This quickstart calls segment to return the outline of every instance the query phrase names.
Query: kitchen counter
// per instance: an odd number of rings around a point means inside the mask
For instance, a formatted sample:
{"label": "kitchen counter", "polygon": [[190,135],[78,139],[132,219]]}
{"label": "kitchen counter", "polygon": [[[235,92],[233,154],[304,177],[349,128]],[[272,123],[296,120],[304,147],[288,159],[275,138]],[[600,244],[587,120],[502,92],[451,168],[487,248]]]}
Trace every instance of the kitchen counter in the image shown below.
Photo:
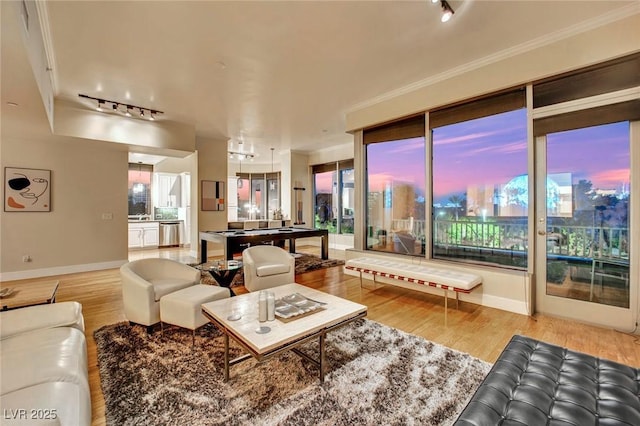
{"label": "kitchen counter", "polygon": [[189,242],[184,235],[188,235],[185,229],[186,224],[184,220],[178,219],[149,220],[145,219],[142,220],[128,219],[128,245],[129,249],[144,248],[150,248],[179,246]]}
{"label": "kitchen counter", "polygon": [[164,223],[168,222],[173,223],[180,223],[184,222],[183,220],[179,219],[167,219],[159,220],[161,219],[149,220],[139,220],[129,219],[128,222],[131,223],[153,223],[155,222],[160,223]]}

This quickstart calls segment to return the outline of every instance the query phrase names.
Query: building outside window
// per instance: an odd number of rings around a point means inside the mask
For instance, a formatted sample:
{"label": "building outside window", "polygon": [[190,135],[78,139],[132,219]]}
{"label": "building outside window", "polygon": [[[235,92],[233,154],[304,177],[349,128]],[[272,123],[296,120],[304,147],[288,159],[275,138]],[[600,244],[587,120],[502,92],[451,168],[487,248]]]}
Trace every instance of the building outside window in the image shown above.
{"label": "building outside window", "polygon": [[[432,171],[433,227],[432,258],[469,261],[520,267],[527,265],[528,233],[527,125],[526,108],[521,108],[432,128]],[[468,118],[468,114],[460,114],[461,118]]]}
{"label": "building outside window", "polygon": [[272,173],[241,173],[237,174],[238,182],[237,190],[238,202],[238,213],[237,218],[240,220],[267,220],[272,218],[274,211],[280,209],[280,172],[274,172]]}
{"label": "building outside window", "polygon": [[[629,271],[630,237],[629,216],[630,194],[630,146],[629,121],[546,134],[547,191],[547,294],[629,308]],[[566,182],[556,184],[554,176],[566,176]],[[591,283],[598,284],[598,292],[592,288]]]}
{"label": "building outside window", "polygon": [[342,214],[340,218],[340,233],[347,234],[354,234],[354,218],[355,196],[355,175],[353,167],[351,163],[351,167],[346,169],[340,169],[340,181],[339,181],[341,197],[341,212]]}
{"label": "building outside window", "polygon": [[251,217],[252,206],[251,202],[250,179],[250,174],[237,174],[237,218],[240,220],[249,220]]}
{"label": "building outside window", "polygon": [[314,226],[318,229],[327,229],[329,233],[340,234],[353,234],[354,226],[353,210],[355,205],[354,192],[354,178],[353,159],[313,166],[314,206]]}
{"label": "building outside window", "polygon": [[392,252],[415,256],[425,256],[425,184],[426,180],[425,151],[425,126],[424,115],[364,131],[364,142],[366,146],[366,158],[367,176],[366,189],[367,193],[366,210],[367,248],[375,251]]}
{"label": "building outside window", "polygon": [[280,177],[279,173],[272,172],[266,174],[266,186],[265,184],[266,192],[266,208],[269,219],[275,219],[274,214],[276,212],[281,212],[280,193]]}

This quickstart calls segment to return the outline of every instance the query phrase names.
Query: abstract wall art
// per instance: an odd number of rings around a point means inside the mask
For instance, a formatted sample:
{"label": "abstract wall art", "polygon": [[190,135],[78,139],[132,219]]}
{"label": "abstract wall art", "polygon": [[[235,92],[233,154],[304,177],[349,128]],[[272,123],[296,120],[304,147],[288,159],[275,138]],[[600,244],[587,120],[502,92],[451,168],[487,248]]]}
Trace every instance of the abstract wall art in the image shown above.
{"label": "abstract wall art", "polygon": [[4,182],[4,212],[51,212],[51,170],[5,167]]}
{"label": "abstract wall art", "polygon": [[201,209],[204,211],[225,211],[225,184],[221,181],[217,181],[201,180]]}

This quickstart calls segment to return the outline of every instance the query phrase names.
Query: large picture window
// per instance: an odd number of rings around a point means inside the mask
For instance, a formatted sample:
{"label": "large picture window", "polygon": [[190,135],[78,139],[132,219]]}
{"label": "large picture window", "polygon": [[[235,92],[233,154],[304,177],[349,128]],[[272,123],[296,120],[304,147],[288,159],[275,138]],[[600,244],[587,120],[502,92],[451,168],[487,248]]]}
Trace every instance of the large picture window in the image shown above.
{"label": "large picture window", "polygon": [[326,229],[331,233],[353,234],[354,228],[354,178],[353,159],[313,166],[314,206],[314,226],[318,229]]}
{"label": "large picture window", "polygon": [[[561,168],[553,162],[568,156],[554,156],[548,160],[553,166],[544,178],[531,182],[529,132],[535,137],[595,126],[640,119],[640,102],[631,90],[638,87],[640,54],[532,84],[532,111],[526,109],[526,88],[518,87],[430,111],[426,120],[423,114],[363,130],[365,174],[366,249],[418,256],[429,254],[430,258],[527,270],[535,254],[531,252],[535,245],[530,240],[530,217],[537,217],[531,205],[534,198],[528,189],[546,190],[540,186],[546,182],[547,210],[551,225],[575,220],[577,210],[584,209],[584,192],[597,194],[603,188],[592,188],[575,180],[579,173],[563,163]],[[620,220],[620,236],[606,241],[607,230],[601,232],[601,240],[609,256],[628,255],[623,246],[627,224]],[[554,255],[566,256],[568,240],[563,230],[557,236],[551,228],[547,244]],[[626,205],[623,192],[605,200],[619,209]],[[573,159],[596,138],[589,133],[580,146],[572,149]],[[579,104],[582,97],[599,95],[593,104]],[[613,127],[603,127],[597,130],[606,133],[607,138],[614,137]],[[612,92],[618,95],[607,103],[602,95]],[[429,218],[425,218],[425,198],[431,205]],[[430,149],[426,149],[425,126],[427,121]],[[559,110],[554,104],[573,102]],[[549,141],[551,149],[556,147],[555,135]],[[628,175],[621,185],[628,191]],[[593,156],[602,163],[605,153]],[[620,168],[626,173],[630,169],[626,166]],[[425,160],[425,151],[432,156]],[[592,262],[592,271],[599,266]],[[531,122],[528,113],[535,119]]]}
{"label": "large picture window", "polygon": [[505,94],[432,113],[431,125],[432,129],[433,221],[432,256],[439,259],[460,260],[518,267],[525,267],[527,263],[528,236],[528,215],[529,207],[527,161],[527,118],[522,90]]}
{"label": "large picture window", "polygon": [[366,146],[367,187],[366,214],[367,238],[367,249],[375,251],[390,252],[414,256],[425,256],[425,185],[426,179],[425,164],[425,127],[424,116],[419,116],[398,122],[364,131],[364,142]]}
{"label": "large picture window", "polygon": [[128,215],[151,215],[152,211],[151,194],[151,185],[153,165],[129,163],[128,176]]}
{"label": "large picture window", "polygon": [[271,219],[276,211],[280,209],[280,172],[274,172],[272,173],[237,173],[237,179],[238,183],[237,190],[237,207],[238,211],[237,218],[240,220],[264,220]]}

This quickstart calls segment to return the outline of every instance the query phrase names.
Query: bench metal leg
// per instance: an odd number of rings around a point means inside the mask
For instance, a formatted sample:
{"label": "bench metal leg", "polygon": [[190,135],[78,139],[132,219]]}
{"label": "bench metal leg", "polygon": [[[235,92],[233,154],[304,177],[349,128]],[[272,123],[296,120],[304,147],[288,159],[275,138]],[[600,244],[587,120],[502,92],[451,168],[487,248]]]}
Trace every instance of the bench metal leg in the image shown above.
{"label": "bench metal leg", "polygon": [[444,298],[445,302],[444,306],[445,312],[445,327],[447,326],[447,322],[448,300],[448,290],[445,289],[444,292]]}

